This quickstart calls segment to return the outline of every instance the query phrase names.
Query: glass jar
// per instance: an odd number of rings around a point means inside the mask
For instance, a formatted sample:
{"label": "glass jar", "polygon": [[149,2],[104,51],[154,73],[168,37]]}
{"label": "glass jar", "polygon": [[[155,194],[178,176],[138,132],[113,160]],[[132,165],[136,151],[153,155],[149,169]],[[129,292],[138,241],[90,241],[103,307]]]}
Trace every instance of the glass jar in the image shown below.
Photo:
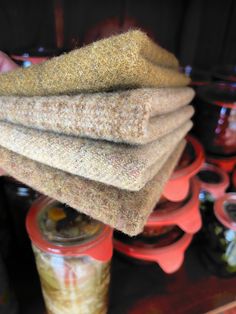
{"label": "glass jar", "polygon": [[112,255],[112,230],[111,228],[80,213],[73,209],[47,197],[42,197],[33,204],[27,217],[26,225],[31,241],[40,278],[42,290],[48,313],[53,314],[75,314],[79,313],[88,314],[98,314],[107,313],[109,284],[110,278],[110,262]]}
{"label": "glass jar", "polygon": [[195,138],[191,136],[187,136],[187,145],[177,166],[171,177],[165,186],[162,195],[162,199],[167,199],[176,202],[184,200],[188,196],[190,187],[190,181],[193,176],[197,173],[202,166],[204,162],[205,158],[204,151],[202,145]]}
{"label": "glass jar", "polygon": [[203,240],[201,249],[202,253],[202,258],[204,262],[208,269],[216,275],[226,277],[230,277],[236,274],[236,193],[228,193],[216,200],[214,205],[214,209],[209,216],[208,220],[208,224],[204,226],[202,233],[203,233]]}
{"label": "glass jar", "polygon": [[197,178],[200,184],[200,191],[199,196],[200,204],[200,208],[204,223],[207,223],[209,217],[210,217],[213,210],[213,206],[216,199],[223,196],[225,192],[229,185],[229,177],[227,173],[221,169],[213,165],[205,164],[201,169],[197,175]]}
{"label": "glass jar", "polygon": [[236,152],[236,84],[217,83],[213,83],[206,86],[198,87],[195,102],[194,131],[195,133],[200,140],[208,154],[231,157],[235,156]]}

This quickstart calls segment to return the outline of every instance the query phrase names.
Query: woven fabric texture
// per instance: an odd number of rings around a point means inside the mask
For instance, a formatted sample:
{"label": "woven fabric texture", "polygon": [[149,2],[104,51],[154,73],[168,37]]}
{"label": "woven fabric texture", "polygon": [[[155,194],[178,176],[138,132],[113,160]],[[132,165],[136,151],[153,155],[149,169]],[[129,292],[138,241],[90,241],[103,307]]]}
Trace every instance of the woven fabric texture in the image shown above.
{"label": "woven fabric texture", "polygon": [[192,126],[192,122],[188,121],[179,128],[164,137],[149,144],[143,145],[135,145],[119,144],[103,141],[98,141],[60,135],[59,134],[31,129],[11,124],[4,122],[0,122],[0,145],[8,149],[31,159],[55,168],[96,181],[124,189],[136,191],[141,189],[148,181],[152,179],[161,168],[179,141],[181,141]]}
{"label": "woven fabric texture", "polygon": [[182,108],[193,100],[194,92],[190,87],[178,87],[176,88],[145,88],[107,93],[80,94],[75,96],[58,96],[42,97],[38,96],[32,97],[22,97],[4,96],[0,97],[0,120],[48,131],[52,131],[57,133],[119,142],[124,142],[132,144],[144,144],[156,139],[168,133],[173,127],[168,121],[174,120],[174,124],[176,128],[186,119],[187,112]]}
{"label": "woven fabric texture", "polygon": [[69,93],[104,91],[122,88],[184,86],[190,82],[189,78],[178,72],[178,62],[174,55],[157,45],[142,32],[138,30],[134,30],[128,32],[95,42],[82,48],[52,59],[41,64],[34,65],[25,69],[20,69],[0,75],[0,95],[23,95],[27,96],[68,94]]}
{"label": "woven fabric texture", "polygon": [[141,232],[150,214],[160,197],[164,185],[170,176],[185,146],[185,141],[182,141],[157,175],[143,189],[138,192],[131,192],[119,189],[89,180],[83,179],[78,176],[72,175],[31,160],[4,148],[0,146],[0,167],[4,169],[9,175],[39,191],[88,215],[95,219],[99,220],[131,236],[135,235]]}

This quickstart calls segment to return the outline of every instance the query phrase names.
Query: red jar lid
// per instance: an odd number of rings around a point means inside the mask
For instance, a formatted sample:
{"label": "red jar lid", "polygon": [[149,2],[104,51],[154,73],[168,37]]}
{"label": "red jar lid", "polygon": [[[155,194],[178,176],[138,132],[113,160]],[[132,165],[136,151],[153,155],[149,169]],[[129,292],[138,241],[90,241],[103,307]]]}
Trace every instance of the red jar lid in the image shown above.
{"label": "red jar lid", "polygon": [[217,218],[225,227],[233,230],[236,231],[236,193],[227,193],[216,201],[214,205],[214,211],[215,215]]}
{"label": "red jar lid", "polygon": [[25,62],[27,61],[31,64],[38,64],[46,61],[50,58],[48,57],[31,56],[27,55],[11,55],[11,57],[13,60]]}
{"label": "red jar lid", "polygon": [[224,195],[226,190],[229,185],[229,177],[227,173],[223,170],[213,165],[207,164],[205,164],[201,169],[197,175],[197,178],[200,184],[201,190],[207,191],[208,192],[216,199]]}
{"label": "red jar lid", "polygon": [[236,165],[236,155],[232,157],[222,157],[224,158],[219,157],[207,156],[206,158],[207,162],[211,163],[216,165],[225,171],[229,173],[230,172],[232,172]]}
{"label": "red jar lid", "polygon": [[186,233],[179,239],[175,242],[169,245],[162,247],[155,248],[154,244],[152,247],[142,245],[144,246],[137,246],[134,244],[127,244],[123,242],[116,239],[113,240],[114,248],[119,252],[130,257],[146,261],[154,262],[158,263],[161,268],[167,273],[172,273],[178,270],[181,266],[184,260],[184,255],[186,250],[190,244],[192,239],[192,235]]}
{"label": "red jar lid", "polygon": [[[26,220],[26,226],[30,239],[34,245],[43,251],[53,254],[68,256],[82,256],[87,255],[104,262],[111,260],[113,248],[112,241],[112,230],[111,228],[80,213],[69,207],[65,210],[62,204],[48,197],[43,196],[33,203]],[[69,211],[71,221],[70,219],[68,223],[65,213]]]}
{"label": "red jar lid", "polygon": [[165,186],[163,193],[163,196],[167,199],[173,201],[179,201],[184,200],[187,196],[189,192],[190,184],[190,180],[199,170],[202,166],[204,162],[205,157],[204,150],[202,146],[197,139],[192,136],[187,136],[187,145],[184,151],[181,159],[170,179]]}
{"label": "red jar lid", "polygon": [[202,224],[201,221],[201,217],[199,209],[199,196],[200,186],[198,181],[194,178],[191,178],[191,184],[189,194],[187,198],[183,201],[179,202],[164,201],[163,203],[157,203],[156,207],[150,216],[145,226],[145,229],[152,229],[164,226],[176,225],[184,231],[188,233],[193,234],[200,230]]}

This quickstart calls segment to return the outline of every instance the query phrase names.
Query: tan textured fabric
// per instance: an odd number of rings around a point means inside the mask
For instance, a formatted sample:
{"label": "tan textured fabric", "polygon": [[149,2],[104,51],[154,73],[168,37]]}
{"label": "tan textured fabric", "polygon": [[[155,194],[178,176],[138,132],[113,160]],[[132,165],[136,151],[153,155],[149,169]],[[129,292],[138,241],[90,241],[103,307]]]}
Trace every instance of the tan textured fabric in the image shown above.
{"label": "tan textured fabric", "polygon": [[141,232],[148,217],[160,197],[163,188],[174,168],[184,148],[185,142],[181,143],[157,175],[140,192],[130,192],[78,177],[33,161],[22,156],[0,147],[0,165],[7,173],[38,191],[69,205],[74,208],[119,230],[132,236]]}
{"label": "tan textured fabric", "polygon": [[[117,142],[138,143],[147,143],[163,135],[170,130],[167,121],[163,122],[164,127],[160,129],[160,121],[172,116],[165,115],[181,108],[191,102],[195,92],[190,87],[178,87],[176,88],[145,88],[107,93],[80,94],[75,96],[59,96],[41,97],[37,96],[33,97],[22,97],[4,96],[0,97],[0,120],[48,131],[52,131],[63,134],[115,141]],[[182,124],[184,117],[184,111],[175,111],[178,113],[173,118],[175,127]],[[176,118],[181,115],[180,119]],[[163,115],[160,120],[160,115]]]}
{"label": "tan textured fabric", "polygon": [[98,141],[60,135],[59,134],[46,132],[15,125],[4,122],[0,122],[0,145],[8,149],[31,159],[55,168],[96,181],[124,189],[136,191],[141,189],[150,179],[152,179],[161,168],[175,147],[191,128],[193,122],[189,121],[179,128],[164,137],[149,144],[143,145],[138,145],[117,144],[104,141]]}
{"label": "tan textured fabric", "polygon": [[184,75],[178,72],[178,61],[172,54],[155,44],[142,31],[136,30],[98,41],[82,48],[52,59],[41,64],[34,65],[25,69],[20,69],[0,75],[0,95],[24,95],[28,96],[39,95],[53,95],[82,92],[108,90],[120,88],[183,86],[187,85],[191,80]]}

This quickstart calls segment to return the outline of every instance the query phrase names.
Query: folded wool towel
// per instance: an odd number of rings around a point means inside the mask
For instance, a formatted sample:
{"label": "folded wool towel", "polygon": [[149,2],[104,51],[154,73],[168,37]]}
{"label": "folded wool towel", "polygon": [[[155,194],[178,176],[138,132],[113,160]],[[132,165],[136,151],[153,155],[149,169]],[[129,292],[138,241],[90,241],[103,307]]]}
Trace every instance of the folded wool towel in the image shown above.
{"label": "folded wool towel", "polygon": [[0,145],[23,156],[55,168],[96,181],[124,189],[136,191],[141,189],[148,181],[152,179],[161,168],[174,149],[177,143],[181,141],[192,126],[192,122],[188,121],[179,128],[164,137],[149,144],[143,145],[138,145],[117,144],[104,141],[98,141],[60,135],[59,134],[31,129],[4,122],[0,122]]}
{"label": "folded wool towel", "polygon": [[148,217],[160,197],[164,185],[170,176],[185,146],[184,140],[178,147],[152,181],[149,182],[143,189],[138,192],[131,192],[119,189],[89,180],[84,179],[44,165],[0,147],[0,167],[4,169],[8,174],[12,176],[42,193],[54,198],[88,215],[132,236],[141,232]]}
{"label": "folded wool towel", "polygon": [[[4,96],[0,97],[0,120],[48,131],[52,131],[63,134],[79,136],[135,144],[142,144],[147,143],[160,137],[169,132],[173,127],[170,123],[174,121],[175,128],[182,124],[188,113],[185,109],[180,111],[179,109],[191,102],[195,93],[190,87],[178,87],[176,88],[143,88],[131,90],[106,93],[81,94],[74,96],[68,96],[64,95],[60,96],[41,97],[37,96],[33,97],[24,97]],[[164,123],[161,122],[165,119]]]}
{"label": "folded wool towel", "polygon": [[82,48],[52,59],[41,64],[37,64],[25,69],[20,69],[0,75],[0,95],[23,95],[27,96],[40,95],[53,95],[82,92],[108,90],[120,88],[182,86],[187,85],[191,80],[184,75],[178,72],[178,62],[174,55],[168,52],[154,43],[147,35],[137,29],[126,33],[98,41]]}

